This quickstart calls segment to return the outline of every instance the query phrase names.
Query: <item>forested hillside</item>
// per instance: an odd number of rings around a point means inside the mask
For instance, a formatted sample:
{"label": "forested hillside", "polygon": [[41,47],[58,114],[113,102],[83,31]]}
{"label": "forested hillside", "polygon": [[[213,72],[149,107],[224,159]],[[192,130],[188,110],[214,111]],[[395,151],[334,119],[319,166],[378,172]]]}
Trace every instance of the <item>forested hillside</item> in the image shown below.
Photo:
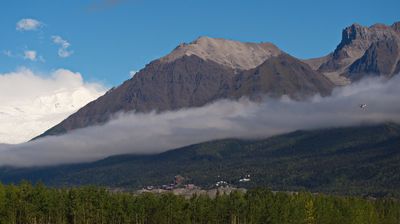
{"label": "forested hillside", "polygon": [[[49,185],[58,186],[72,186],[92,184],[111,187],[121,187],[131,189],[141,188],[150,185],[160,185],[170,183],[175,175],[182,175],[188,183],[193,183],[204,188],[213,187],[217,181],[223,180],[231,184],[246,188],[267,187],[277,190],[299,191],[304,190],[319,192],[342,194],[382,196],[388,195],[400,197],[400,127],[396,124],[390,123],[380,125],[328,129],[309,131],[301,131],[265,139],[251,140],[244,140],[232,139],[215,141],[198,144],[154,155],[124,155],[112,157],[92,163],[52,167],[20,168],[2,168],[0,174],[0,180],[8,183],[12,182],[17,183],[24,179],[35,182],[40,180]],[[251,181],[244,183],[239,182],[239,178],[251,174]]]}

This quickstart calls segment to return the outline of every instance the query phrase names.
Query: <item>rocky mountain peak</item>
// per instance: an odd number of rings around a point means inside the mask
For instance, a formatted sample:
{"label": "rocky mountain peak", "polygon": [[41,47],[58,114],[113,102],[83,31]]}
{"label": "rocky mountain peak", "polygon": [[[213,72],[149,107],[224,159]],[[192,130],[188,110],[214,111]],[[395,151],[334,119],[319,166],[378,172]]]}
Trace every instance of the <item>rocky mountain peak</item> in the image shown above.
{"label": "rocky mountain peak", "polygon": [[399,32],[400,34],[400,20],[399,22],[396,22],[390,27],[397,32]]}
{"label": "rocky mountain peak", "polygon": [[358,24],[353,24],[342,31],[342,40],[328,60],[319,67],[319,70],[323,72],[333,72],[342,73],[353,63],[358,59],[363,56],[372,44],[379,41],[400,41],[400,36],[396,29],[400,26],[400,23],[396,23],[391,26],[387,26],[383,24],[376,24],[369,27],[362,26]]}
{"label": "rocky mountain peak", "polygon": [[365,39],[367,35],[368,31],[368,28],[355,23],[350,26],[346,28],[342,31],[342,40],[338,48],[340,48],[346,45],[351,43],[353,41],[359,39]]}
{"label": "rocky mountain peak", "polygon": [[178,46],[168,55],[160,59],[161,62],[171,62],[184,56],[189,56],[194,55],[206,60],[210,60],[236,70],[247,70],[256,67],[271,57],[281,55],[281,50],[271,43],[248,43],[218,38],[213,38],[202,36],[190,43],[183,43]]}

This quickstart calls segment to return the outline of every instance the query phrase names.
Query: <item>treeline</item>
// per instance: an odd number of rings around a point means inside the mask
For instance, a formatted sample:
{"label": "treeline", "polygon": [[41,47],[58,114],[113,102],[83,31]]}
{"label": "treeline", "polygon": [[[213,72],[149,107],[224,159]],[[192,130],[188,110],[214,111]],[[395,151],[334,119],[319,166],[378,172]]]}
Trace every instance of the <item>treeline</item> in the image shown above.
{"label": "treeline", "polygon": [[93,187],[85,187],[65,189],[48,188],[41,184],[33,186],[28,183],[22,183],[18,185],[0,185],[0,223],[35,224],[79,223],[86,224],[91,223],[102,224],[122,223],[145,224],[214,223],[227,224],[276,223],[280,224],[289,223],[303,224],[321,223],[325,224],[336,223],[346,224],[373,223],[396,224],[400,223],[400,202],[394,199],[365,199],[361,198],[318,195],[307,193],[290,194],[286,193],[276,193],[263,189],[251,190],[246,193],[235,192],[228,195],[218,195],[213,199],[206,196],[195,196],[189,199],[171,194],[158,194],[146,193],[137,195],[128,193],[113,193],[101,188]]}

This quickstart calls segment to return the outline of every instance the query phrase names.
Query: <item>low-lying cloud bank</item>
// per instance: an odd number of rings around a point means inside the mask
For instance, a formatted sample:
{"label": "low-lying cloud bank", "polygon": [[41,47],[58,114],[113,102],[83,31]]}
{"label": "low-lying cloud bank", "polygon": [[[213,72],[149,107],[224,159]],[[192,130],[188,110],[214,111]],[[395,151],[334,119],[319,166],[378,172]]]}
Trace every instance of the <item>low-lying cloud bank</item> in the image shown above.
{"label": "low-lying cloud bank", "polygon": [[3,74],[0,74],[0,143],[19,143],[27,141],[40,134],[61,121],[84,105],[105,93],[105,87],[95,83],[85,83],[82,78],[81,74],[64,69],[58,69],[50,74],[42,75],[25,68],[21,68],[15,72]]}
{"label": "low-lying cloud bank", "polygon": [[[234,101],[223,100],[200,108],[195,108],[157,114],[153,113],[145,114],[121,114],[105,125],[78,130],[62,136],[48,137],[24,144],[7,146],[0,146],[0,165],[29,166],[83,162],[96,160],[112,155],[131,153],[142,154],[157,153],[178,147],[209,140],[234,137],[243,138],[252,138],[265,137],[302,129],[313,129],[318,128],[357,125],[365,123],[374,123],[390,121],[400,123],[400,75],[388,81],[377,79],[367,79],[353,85],[335,89],[332,96],[323,98],[317,96],[305,102],[298,102],[285,98],[277,100],[267,99],[260,103],[251,102],[245,99]],[[360,108],[359,104],[368,104],[365,110]]]}

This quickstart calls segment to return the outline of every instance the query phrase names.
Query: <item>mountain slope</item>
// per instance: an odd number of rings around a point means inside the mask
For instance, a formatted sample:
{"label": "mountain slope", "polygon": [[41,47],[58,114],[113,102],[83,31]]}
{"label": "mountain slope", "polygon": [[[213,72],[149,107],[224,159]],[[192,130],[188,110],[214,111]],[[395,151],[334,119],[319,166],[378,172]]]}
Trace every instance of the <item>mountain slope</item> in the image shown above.
{"label": "mountain slope", "polygon": [[[284,53],[271,44],[242,43],[204,37],[188,45],[181,45],[170,54],[158,60],[153,61],[131,79],[125,82],[120,86],[111,90],[101,97],[85,106],[56,126],[45,132],[41,136],[61,134],[70,130],[105,123],[114,113],[131,111],[142,112],[175,110],[190,107],[199,107],[219,99],[237,99],[244,96],[254,98],[264,95],[269,95],[273,97],[279,97],[285,94],[295,99],[299,99],[316,94],[328,95],[333,88],[333,84],[320,73],[312,70],[307,64]],[[232,50],[231,55],[226,56],[228,50]],[[248,70],[241,69],[257,66]]]}
{"label": "mountain slope", "polygon": [[269,59],[259,66],[253,69],[243,72],[237,76],[235,83],[237,90],[231,94],[238,96],[237,97],[249,95],[252,96],[259,94],[267,94],[273,97],[279,97],[283,95],[287,95],[292,98],[300,100],[318,93],[324,96],[329,95],[332,89],[332,83],[319,72],[313,71],[311,67],[297,59],[287,54],[283,53],[280,55]]}
{"label": "mountain slope", "polygon": [[234,74],[233,69],[222,66],[212,61],[206,61],[194,55],[186,56],[186,55],[176,60],[168,63],[163,63],[157,60],[148,65],[131,79],[125,82],[118,87],[107,92],[106,94],[82,108],[77,112],[43,134],[42,136],[63,133],[70,130],[103,123],[108,120],[110,116],[118,112],[123,112],[132,111],[143,112],[173,110],[184,107],[197,106],[203,105],[226,94],[230,87],[230,81]]}
{"label": "mountain slope", "polygon": [[[0,172],[0,180],[4,182],[17,181],[24,179],[35,181],[40,179],[46,183],[54,185],[71,185],[92,184],[133,188],[142,187],[148,185],[159,185],[169,183],[171,178],[178,174],[188,178],[190,182],[206,187],[222,179],[236,185],[247,187],[271,187],[278,190],[299,190],[304,189],[315,191],[348,194],[370,194],[381,195],[391,194],[400,195],[400,125],[389,123],[380,125],[328,129],[309,131],[299,131],[266,139],[252,140],[243,140],[233,139],[214,141],[189,146],[159,154],[146,156],[132,155],[116,156],[92,163],[53,167],[23,169],[3,168]],[[242,185],[237,179],[246,174],[252,174],[252,181]]]}

